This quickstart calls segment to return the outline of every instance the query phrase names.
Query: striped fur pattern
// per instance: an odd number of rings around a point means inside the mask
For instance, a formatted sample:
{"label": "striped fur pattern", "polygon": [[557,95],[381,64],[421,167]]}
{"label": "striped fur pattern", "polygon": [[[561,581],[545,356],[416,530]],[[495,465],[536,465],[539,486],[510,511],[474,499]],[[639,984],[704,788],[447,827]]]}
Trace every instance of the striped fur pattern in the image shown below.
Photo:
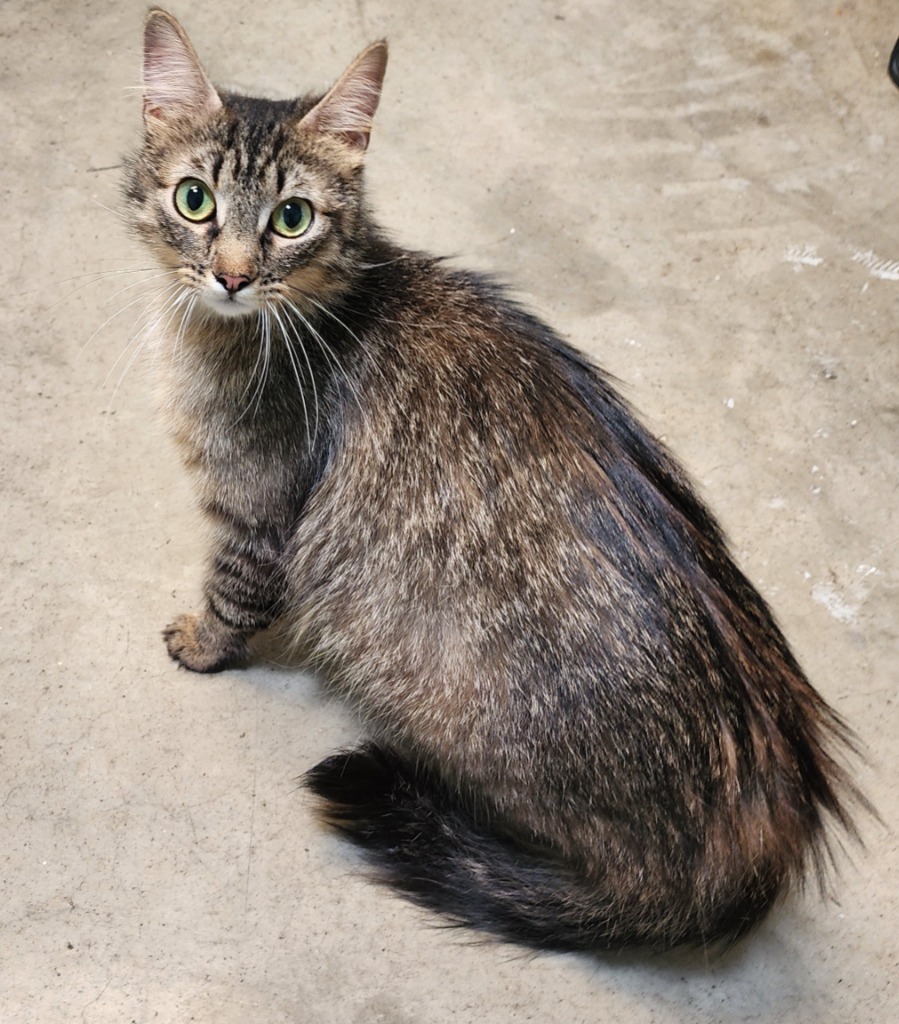
{"label": "striped fur pattern", "polygon": [[[152,10],[146,28],[144,143],[129,164],[127,187],[138,233],[155,251],[172,282],[157,323],[166,415],[214,532],[202,611],[181,616],[164,632],[170,655],[185,668],[209,673],[244,661],[252,634],[278,620],[299,651],[364,713],[371,740],[319,763],[306,777],[329,822],[366,850],[387,882],[450,919],[537,948],[604,949],[637,944],[660,948],[733,939],[757,923],[792,884],[827,865],[830,825],[854,831],[845,806],[859,796],[836,759],[852,736],[805,678],[763,600],[735,565],[717,526],[668,452],[645,430],[599,370],[490,282],[389,243],[367,213],[361,165],[387,61],[384,43],[366,49],[328,93],[287,102],[251,99],[214,90],[177,21]],[[177,189],[196,180],[214,197],[215,215],[196,223],[177,206]],[[297,210],[312,209],[312,223],[295,239],[277,234],[278,209]]]}

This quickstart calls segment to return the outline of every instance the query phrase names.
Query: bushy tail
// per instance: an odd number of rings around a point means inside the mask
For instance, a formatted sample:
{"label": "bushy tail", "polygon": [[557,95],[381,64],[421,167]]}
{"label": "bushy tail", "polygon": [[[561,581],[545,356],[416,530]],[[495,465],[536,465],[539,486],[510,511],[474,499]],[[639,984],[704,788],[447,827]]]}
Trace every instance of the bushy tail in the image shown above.
{"label": "bushy tail", "polygon": [[446,787],[412,768],[396,755],[371,743],[356,750],[333,755],[305,774],[305,784],[322,799],[327,822],[363,850],[379,871],[380,879],[424,907],[439,912],[455,924],[481,930],[510,941],[541,950],[607,950],[631,946],[668,948],[680,945],[730,942],[757,924],[780,894],[782,878],[771,878],[725,908],[713,928],[702,928],[678,915],[636,913],[633,904],[624,907],[617,893],[604,891],[601,881],[588,879],[549,851],[478,828],[475,817]]}

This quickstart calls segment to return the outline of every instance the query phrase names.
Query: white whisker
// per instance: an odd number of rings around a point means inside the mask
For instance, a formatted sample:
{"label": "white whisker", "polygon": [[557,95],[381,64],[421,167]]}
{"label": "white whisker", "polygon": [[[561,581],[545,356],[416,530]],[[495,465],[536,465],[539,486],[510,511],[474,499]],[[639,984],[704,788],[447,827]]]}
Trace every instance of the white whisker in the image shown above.
{"label": "white whisker", "polygon": [[308,410],[305,397],[305,394],[298,367],[294,355],[287,332],[285,322],[275,306],[271,306],[271,310],[272,314],[280,326],[286,348],[297,382],[304,413],[304,418],[307,438],[307,442],[311,452],[312,446],[312,439],[310,434]]}
{"label": "white whisker", "polygon": [[[104,387],[108,386],[111,377],[116,368],[130,351],[130,353],[114,387],[109,402],[106,407],[107,411],[112,411],[118,391],[132,366],[161,319],[174,310],[183,302],[186,294],[181,283],[176,281],[158,291],[155,296],[150,296],[149,305],[155,302],[164,302],[163,310],[150,322],[140,323],[111,368],[104,382]],[[144,297],[140,297],[127,304],[126,309]]]}
{"label": "white whisker", "polygon": [[[66,285],[75,282],[79,282],[77,287],[71,291],[67,291],[45,308],[50,309],[71,298],[84,288],[94,284],[99,284],[108,278],[143,273],[149,273],[159,276],[159,266],[147,267],[142,266],[134,268],[117,268],[88,271],[84,273],[58,279],[57,285]],[[44,289],[33,289],[22,294],[34,294]]]}
{"label": "white whisker", "polygon": [[[185,333],[193,311],[200,297],[196,291],[185,291],[189,297],[184,305],[172,348],[172,360],[175,365],[182,361],[182,352]],[[165,329],[167,332],[179,305],[177,304]]]}
{"label": "white whisker", "polygon": [[[149,277],[134,281],[124,286],[103,301],[102,306],[104,307],[110,304],[117,297],[127,291],[159,279],[170,276],[172,272],[166,269],[165,271],[155,274]],[[112,273],[126,274],[133,273],[133,271],[120,271]]]}
{"label": "white whisker", "polygon": [[[85,351],[97,336],[102,331],[114,320],[134,305],[139,302],[146,299],[146,296],[141,295],[133,299],[114,312],[95,329],[79,349],[77,358],[81,358]],[[163,289],[162,294],[167,290]],[[172,283],[177,285],[177,282]]]}
{"label": "white whisker", "polygon": [[[282,295],[280,300],[290,308],[301,321],[319,345],[323,354],[335,371],[339,371],[345,380],[349,390],[355,400],[364,420],[366,413],[357,386],[339,360],[333,349],[297,306],[289,299]],[[332,314],[333,319],[337,320],[359,344],[360,349],[364,351],[360,340],[345,324]],[[309,300],[324,311],[329,312],[313,300]]]}
{"label": "white whisker", "polygon": [[256,397],[256,414],[258,414],[259,409],[265,384],[268,378],[271,356],[271,347],[272,331],[271,318],[268,308],[262,308],[263,320],[263,328],[264,358],[261,377]]}
{"label": "white whisker", "polygon": [[248,394],[261,364],[261,371],[254,390],[246,406],[234,422],[238,423],[255,405],[254,416],[258,413],[265,384],[268,376],[271,336],[270,320],[267,308],[263,307],[259,311],[257,322],[257,333],[260,343],[254,365],[241,396],[241,400]]}
{"label": "white whisker", "polygon": [[99,202],[96,198],[92,197],[91,200],[97,206],[111,214],[123,223],[126,224],[130,223],[129,217],[121,211],[118,211]]}
{"label": "white whisker", "polygon": [[[315,426],[313,439],[313,443],[317,439],[319,423],[319,402],[314,373],[307,349],[300,334],[299,327],[288,317],[286,317],[286,322],[294,338],[297,342],[301,350],[307,366],[314,399],[315,409]],[[310,325],[301,317],[304,325],[314,333]]]}

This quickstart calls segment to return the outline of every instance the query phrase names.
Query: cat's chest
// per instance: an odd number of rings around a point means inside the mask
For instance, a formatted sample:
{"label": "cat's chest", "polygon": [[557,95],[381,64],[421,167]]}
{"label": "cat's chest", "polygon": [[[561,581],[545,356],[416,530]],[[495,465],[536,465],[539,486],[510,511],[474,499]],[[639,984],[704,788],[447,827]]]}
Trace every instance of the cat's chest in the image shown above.
{"label": "cat's chest", "polygon": [[232,429],[232,422],[235,418],[232,401],[222,382],[203,365],[191,365],[187,359],[179,364],[170,365],[159,376],[159,400],[169,431],[181,448],[186,461],[191,462],[217,450],[230,449],[235,452],[241,446]]}
{"label": "cat's chest", "polygon": [[183,460],[188,467],[214,482],[271,488],[273,477],[278,479],[278,489],[289,486],[291,454],[294,447],[290,440],[295,426],[287,422],[282,412],[234,375],[204,361],[185,358],[169,368],[160,381],[161,405],[168,429],[178,446]]}

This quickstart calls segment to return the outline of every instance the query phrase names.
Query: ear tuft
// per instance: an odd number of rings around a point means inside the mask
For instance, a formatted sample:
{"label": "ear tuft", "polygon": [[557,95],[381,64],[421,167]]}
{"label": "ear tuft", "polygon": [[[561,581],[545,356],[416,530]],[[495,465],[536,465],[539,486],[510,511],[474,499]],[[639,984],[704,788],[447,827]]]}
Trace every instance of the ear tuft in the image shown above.
{"label": "ear tuft", "polygon": [[371,45],[359,54],[331,89],[301,121],[301,127],[308,128],[337,137],[362,153],[367,149],[374,115],[378,105],[387,63],[388,52],[387,43],[382,40]]}
{"label": "ear tuft", "polygon": [[206,75],[194,49],[177,20],[162,9],[154,8],[149,11],[145,24],[143,67],[144,111],[145,123],[149,129],[156,122],[208,116],[221,108],[221,100]]}

